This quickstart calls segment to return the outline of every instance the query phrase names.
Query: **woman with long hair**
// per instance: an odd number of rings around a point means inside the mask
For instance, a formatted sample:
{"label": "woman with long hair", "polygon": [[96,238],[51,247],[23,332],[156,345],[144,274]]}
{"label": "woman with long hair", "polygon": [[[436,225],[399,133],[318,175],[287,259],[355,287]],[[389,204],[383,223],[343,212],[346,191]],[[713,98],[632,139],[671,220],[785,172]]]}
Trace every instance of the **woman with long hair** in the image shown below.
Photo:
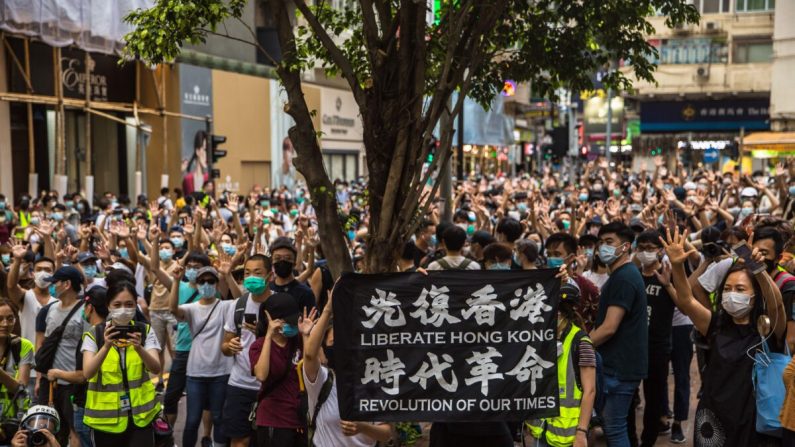
{"label": "woman with long hair", "polygon": [[[786,323],[781,294],[772,279],[765,270],[753,272],[741,260],[731,267],[721,285],[716,291],[717,312],[713,312],[698,302],[693,295],[684,268],[684,262],[693,251],[687,252],[685,248],[688,232],[681,233],[676,229],[673,234],[668,230],[667,239],[661,239],[673,268],[673,281],[677,294],[674,302],[680,310],[691,319],[697,331],[705,337],[709,346],[707,367],[703,374],[703,393],[697,408],[694,441],[695,447],[741,447],[759,445],[762,436],[755,432],[756,405],[751,377],[754,364],[753,354],[755,349],[761,345],[761,338],[767,336],[758,332],[756,323],[760,316],[768,315],[772,330],[768,342],[775,351],[782,346]],[[753,249],[751,257],[754,261],[762,263],[763,258],[757,249]]]}

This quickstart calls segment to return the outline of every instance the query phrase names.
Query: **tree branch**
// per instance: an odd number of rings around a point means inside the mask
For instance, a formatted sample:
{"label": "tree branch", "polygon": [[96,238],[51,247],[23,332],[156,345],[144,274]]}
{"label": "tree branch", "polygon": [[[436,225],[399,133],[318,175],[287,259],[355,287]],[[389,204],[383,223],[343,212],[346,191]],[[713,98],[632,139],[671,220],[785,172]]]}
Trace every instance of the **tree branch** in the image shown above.
{"label": "tree branch", "polygon": [[362,114],[367,110],[365,96],[355,72],[350,62],[335,43],[318,19],[303,0],[293,0],[298,10],[303,14],[316,36],[329,53],[330,57],[340,69],[343,75],[348,82]]}
{"label": "tree branch", "polygon": [[230,39],[231,40],[251,45],[258,49],[274,66],[279,65],[268,52],[256,41],[252,42],[244,39],[232,36],[228,32],[224,33],[220,33],[205,29],[200,30],[208,34]]}

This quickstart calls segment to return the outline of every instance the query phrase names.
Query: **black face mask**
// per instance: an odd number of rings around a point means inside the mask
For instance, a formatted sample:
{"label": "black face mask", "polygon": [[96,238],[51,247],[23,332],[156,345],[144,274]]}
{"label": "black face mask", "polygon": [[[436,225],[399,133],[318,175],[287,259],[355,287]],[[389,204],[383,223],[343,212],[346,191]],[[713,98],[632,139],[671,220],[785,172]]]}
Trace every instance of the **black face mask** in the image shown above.
{"label": "black face mask", "polygon": [[323,346],[322,348],[325,356],[327,360],[327,367],[333,370],[335,370],[334,346]]}
{"label": "black face mask", "polygon": [[778,264],[775,260],[765,259],[766,268],[767,272],[771,275],[773,275],[777,268]]}
{"label": "black face mask", "polygon": [[284,260],[286,261],[279,261],[273,264],[274,271],[278,277],[283,278],[287,278],[291,276],[293,272],[294,263]]}

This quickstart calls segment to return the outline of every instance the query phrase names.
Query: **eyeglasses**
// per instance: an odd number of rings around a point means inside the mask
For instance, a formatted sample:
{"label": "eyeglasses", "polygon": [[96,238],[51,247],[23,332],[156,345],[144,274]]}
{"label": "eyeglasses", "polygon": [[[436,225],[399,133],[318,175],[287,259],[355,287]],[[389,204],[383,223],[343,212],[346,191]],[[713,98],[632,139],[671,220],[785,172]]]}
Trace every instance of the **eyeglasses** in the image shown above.
{"label": "eyeglasses", "polygon": [[1,325],[4,321],[7,324],[12,325],[14,324],[16,320],[15,316],[11,315],[10,316],[2,317],[0,317],[0,323]]}
{"label": "eyeglasses", "polygon": [[217,284],[217,280],[213,278],[209,279],[201,279],[196,282],[199,285],[209,284],[213,285]]}

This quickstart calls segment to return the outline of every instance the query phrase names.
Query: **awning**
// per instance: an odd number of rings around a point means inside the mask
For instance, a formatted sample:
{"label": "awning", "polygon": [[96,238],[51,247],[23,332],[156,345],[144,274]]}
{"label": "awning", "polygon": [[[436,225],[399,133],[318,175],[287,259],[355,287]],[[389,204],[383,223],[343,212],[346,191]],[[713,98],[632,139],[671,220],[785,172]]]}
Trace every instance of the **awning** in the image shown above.
{"label": "awning", "polygon": [[0,29],[14,34],[37,38],[54,47],[63,47],[74,45],[86,51],[110,54],[119,53],[124,46],[123,37],[133,28],[122,19],[130,12],[137,9],[150,9],[153,5],[155,0],[0,0]]}
{"label": "awning", "polygon": [[744,137],[743,142],[743,150],[747,152],[751,152],[754,158],[774,158],[795,155],[795,132],[755,132]]}

